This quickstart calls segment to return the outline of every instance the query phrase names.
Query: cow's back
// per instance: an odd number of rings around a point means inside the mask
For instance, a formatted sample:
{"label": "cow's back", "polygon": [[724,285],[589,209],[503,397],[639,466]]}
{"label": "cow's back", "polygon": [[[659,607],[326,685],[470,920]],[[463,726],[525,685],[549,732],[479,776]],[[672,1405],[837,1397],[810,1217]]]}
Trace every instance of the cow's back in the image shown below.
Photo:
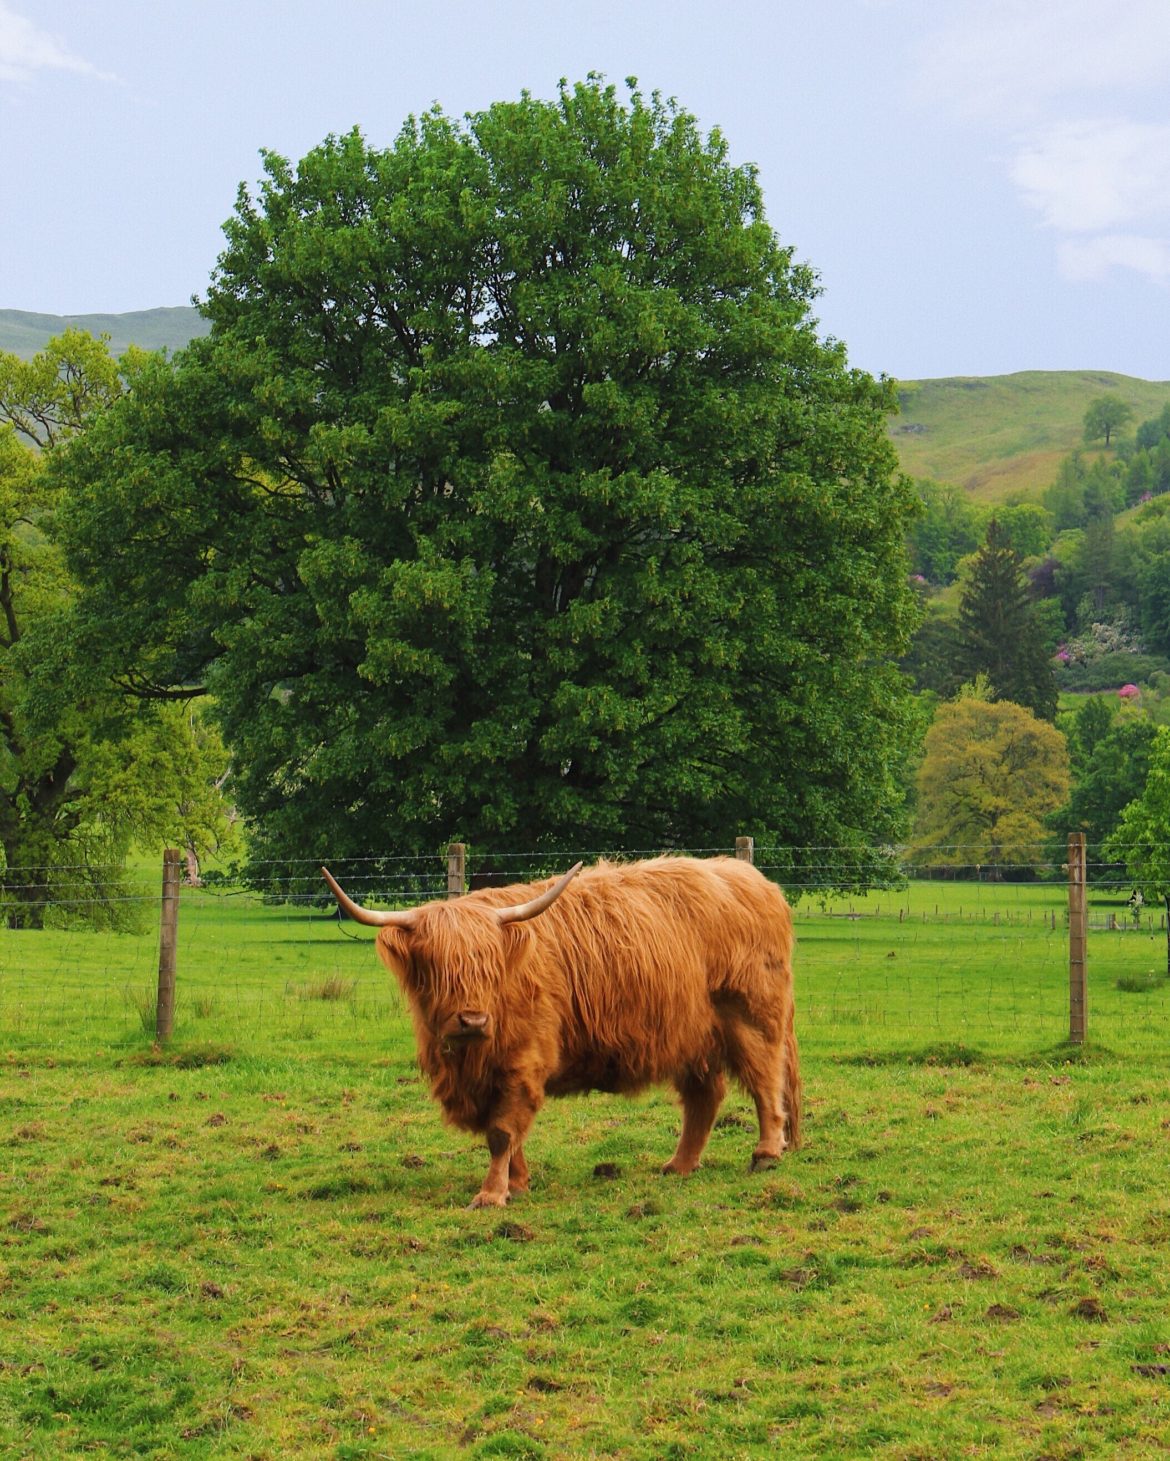
{"label": "cow's back", "polygon": [[666,857],[626,865],[601,863],[583,871],[558,902],[532,925],[538,943],[533,956],[541,961],[541,983],[559,1006],[567,1088],[573,1088],[573,1071],[580,1072],[579,1084],[627,1090],[718,1059],[722,1013],[744,1003],[774,1013],[778,1029],[791,1005],[791,916],[782,892],[747,863],[729,858],[699,859]]}

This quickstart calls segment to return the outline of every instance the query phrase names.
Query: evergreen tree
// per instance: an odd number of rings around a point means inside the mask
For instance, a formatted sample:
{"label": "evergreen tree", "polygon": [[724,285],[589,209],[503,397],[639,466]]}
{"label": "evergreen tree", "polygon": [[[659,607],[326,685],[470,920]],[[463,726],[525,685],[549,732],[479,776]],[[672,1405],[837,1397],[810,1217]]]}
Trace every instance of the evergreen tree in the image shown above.
{"label": "evergreen tree", "polygon": [[1056,712],[1057,687],[1041,629],[1030,602],[1020,557],[995,519],[991,519],[985,541],[974,560],[970,577],[962,595],[959,609],[960,663],[963,679],[973,679],[981,672],[989,677],[997,700],[1006,700],[1026,707],[1043,720],[1053,721]]}

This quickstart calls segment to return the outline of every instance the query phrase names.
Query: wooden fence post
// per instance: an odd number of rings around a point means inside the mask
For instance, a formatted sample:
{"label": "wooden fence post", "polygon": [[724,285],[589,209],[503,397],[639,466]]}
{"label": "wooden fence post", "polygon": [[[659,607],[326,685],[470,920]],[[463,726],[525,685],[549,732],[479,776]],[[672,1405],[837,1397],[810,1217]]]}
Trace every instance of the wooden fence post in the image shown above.
{"label": "wooden fence post", "polygon": [[1071,833],[1068,840],[1069,942],[1069,1041],[1073,1044],[1083,1044],[1086,1037],[1087,1015],[1086,934],[1086,842],[1084,833]]}
{"label": "wooden fence post", "polygon": [[177,932],[182,863],[184,858],[178,849],[166,849],[164,853],[160,926],[160,946],[156,1014],[156,1040],[163,1045],[170,1037],[173,1031],[177,953]]}
{"label": "wooden fence post", "polygon": [[447,850],[447,898],[461,897],[465,891],[466,843],[450,843]]}
{"label": "wooden fence post", "polygon": [[736,858],[754,864],[754,838],[750,836],[740,836],[736,838],[735,851]]}

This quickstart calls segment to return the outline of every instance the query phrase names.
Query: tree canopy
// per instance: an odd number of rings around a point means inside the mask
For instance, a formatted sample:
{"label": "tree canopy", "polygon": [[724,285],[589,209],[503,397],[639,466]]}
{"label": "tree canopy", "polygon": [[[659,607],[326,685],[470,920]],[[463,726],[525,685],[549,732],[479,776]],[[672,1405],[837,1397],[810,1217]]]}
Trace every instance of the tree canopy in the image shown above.
{"label": "tree canopy", "polygon": [[617,93],[594,77],[547,102],[526,95],[457,122],[435,110],[408,122],[390,148],[374,148],[357,132],[329,138],[295,166],[269,153],[258,198],[242,189],[204,309],[212,330],[174,361],[138,370],[127,397],[68,453],[68,552],[83,585],[87,642],[147,694],[206,683],[236,757],[234,786],[262,857],[430,850],[453,835],[492,849],[725,844],[737,828],[786,843],[860,847],[890,840],[898,825],[897,779],[913,717],[893,657],[903,648],[916,611],[906,583],[904,532],[914,502],[884,431],[891,387],[849,367],[843,347],[816,334],[814,278],[766,223],[756,176],[671,102]]}
{"label": "tree canopy", "polygon": [[60,510],[60,485],[50,468],[55,456],[122,393],[122,377],[105,344],[80,331],[68,331],[28,362],[0,352],[0,854],[7,887],[0,901],[7,924],[39,927],[46,903],[71,888],[95,916],[115,916],[116,874],[132,838],[183,834],[193,854],[213,843],[226,811],[213,781],[227,770],[218,734],[197,734],[189,717],[139,707],[91,672],[74,630],[74,588],[55,539]]}

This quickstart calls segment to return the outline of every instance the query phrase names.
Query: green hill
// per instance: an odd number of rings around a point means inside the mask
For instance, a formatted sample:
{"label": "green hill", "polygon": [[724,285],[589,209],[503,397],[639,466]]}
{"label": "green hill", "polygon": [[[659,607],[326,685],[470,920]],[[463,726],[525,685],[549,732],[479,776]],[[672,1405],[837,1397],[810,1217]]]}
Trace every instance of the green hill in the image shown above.
{"label": "green hill", "polygon": [[1026,372],[994,377],[958,377],[899,383],[900,415],[891,418],[890,431],[904,470],[913,477],[927,477],[961,486],[971,495],[990,504],[1015,493],[1036,497],[1053,481],[1061,458],[1082,444],[1083,417],[1090,400],[1107,393],[1119,395],[1134,411],[1133,425],[1158,414],[1170,400],[1170,381],[1152,382],[1116,374],[1090,371]]}
{"label": "green hill", "polygon": [[29,359],[52,338],[70,327],[82,328],[94,335],[109,334],[111,351],[117,356],[132,344],[147,349],[167,349],[172,352],[183,347],[194,337],[208,333],[209,325],[193,307],[171,307],[115,314],[50,315],[11,309],[0,309],[0,350]]}

